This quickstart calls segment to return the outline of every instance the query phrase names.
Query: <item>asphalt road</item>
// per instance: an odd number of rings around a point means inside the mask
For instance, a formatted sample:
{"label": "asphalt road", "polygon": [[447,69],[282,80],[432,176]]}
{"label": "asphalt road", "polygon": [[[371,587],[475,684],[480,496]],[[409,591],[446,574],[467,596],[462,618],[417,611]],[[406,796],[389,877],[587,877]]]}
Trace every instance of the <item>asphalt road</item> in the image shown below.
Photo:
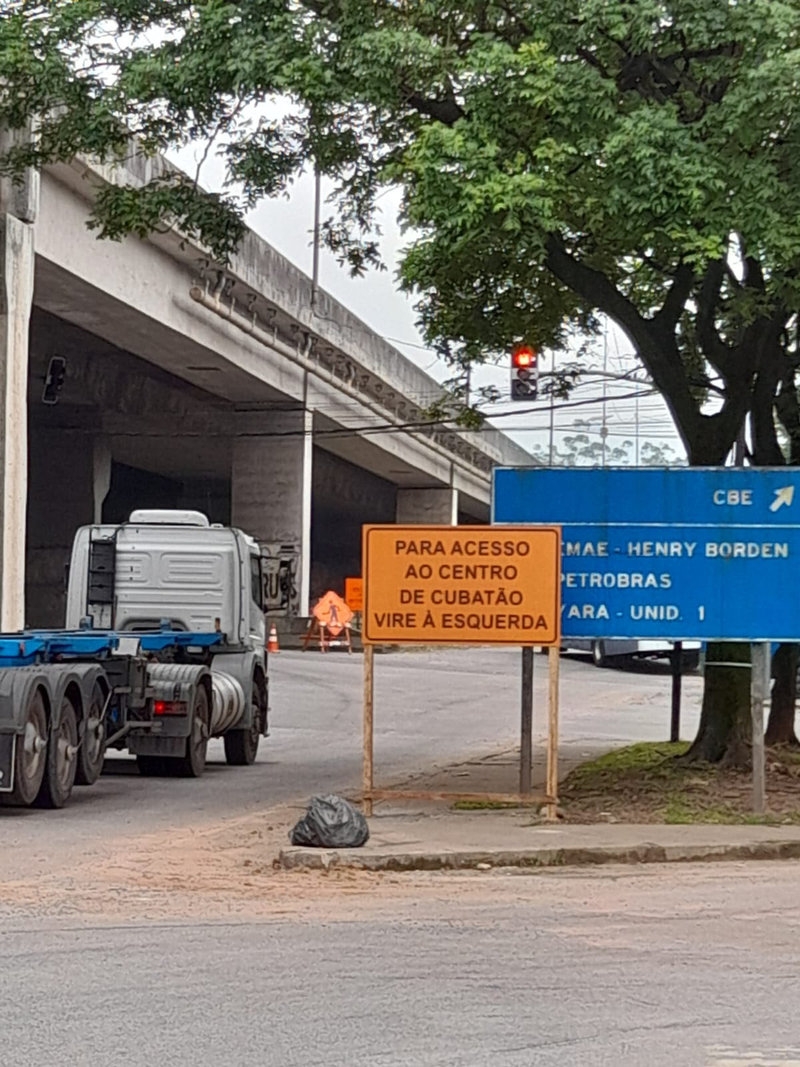
{"label": "asphalt road", "polygon": [[[0,809],[0,856],[69,851],[86,847],[102,835],[122,836],[239,815],[320,792],[343,791],[357,787],[361,778],[362,703],[362,659],[358,655],[285,652],[271,658],[271,737],[262,741],[256,765],[247,769],[226,766],[220,740],[211,743],[208,768],[201,780],[140,779],[133,758],[112,753],[100,781],[91,788],[76,788],[69,806],[60,812]],[[434,650],[375,656],[375,768],[384,782],[472,755],[512,746],[519,740],[519,650]],[[587,658],[562,657],[561,714],[562,749],[567,755],[630,741],[666,739],[669,729],[670,679],[665,668],[650,663],[635,671],[596,669]],[[547,661],[535,656],[535,731],[542,741],[546,712]],[[690,737],[696,725],[702,678],[684,677],[685,734]]]}
{"label": "asphalt road", "polygon": [[259,921],[95,926],[0,925],[0,1063],[23,1067],[86,1067],[113,1063],[141,1067],[313,1067],[565,1067],[764,1067],[800,1065],[800,1032],[797,1021],[797,863],[595,870],[570,872],[409,875],[383,881],[335,879],[286,878],[280,900]]}
{"label": "asphalt road", "polygon": [[[382,875],[272,871],[261,836],[275,804],[357,784],[360,770],[361,661],[356,657],[282,654],[273,661],[273,733],[253,769],[226,768],[217,747],[207,776],[198,781],[138,779],[127,760],[114,760],[96,788],[77,791],[75,803],[62,812],[0,811],[0,1067],[154,1067],[484,1067],[628,1066],[635,1067],[800,1067],[800,1032],[797,1025],[797,863],[548,871]],[[380,656],[376,664],[378,761],[384,776],[401,775],[513,743],[517,733],[519,653],[481,650]],[[669,716],[669,678],[663,673],[600,671],[583,661],[563,660],[562,750],[665,737]],[[693,730],[702,681],[686,678],[686,733]],[[536,658],[539,722],[543,716],[544,660]]]}

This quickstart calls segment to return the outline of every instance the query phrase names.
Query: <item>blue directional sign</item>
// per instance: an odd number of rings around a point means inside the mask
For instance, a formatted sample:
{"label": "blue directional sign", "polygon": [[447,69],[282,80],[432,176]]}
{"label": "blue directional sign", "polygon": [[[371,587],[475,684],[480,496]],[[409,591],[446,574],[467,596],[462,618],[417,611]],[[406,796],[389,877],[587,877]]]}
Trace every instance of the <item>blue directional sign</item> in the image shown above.
{"label": "blue directional sign", "polygon": [[562,632],[564,636],[594,639],[800,641],[800,470],[784,468],[562,469],[498,469],[494,471],[492,522],[561,524],[562,528]]}

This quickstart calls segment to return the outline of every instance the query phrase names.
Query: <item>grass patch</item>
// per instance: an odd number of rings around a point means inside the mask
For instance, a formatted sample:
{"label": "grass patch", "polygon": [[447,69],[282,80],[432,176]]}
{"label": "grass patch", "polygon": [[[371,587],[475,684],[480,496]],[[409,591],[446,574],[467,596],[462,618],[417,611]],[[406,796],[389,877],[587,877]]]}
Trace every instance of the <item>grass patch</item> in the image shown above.
{"label": "grass patch", "polygon": [[461,811],[500,810],[516,809],[523,807],[527,807],[540,802],[531,802],[531,805],[525,804],[521,802],[510,802],[474,800],[461,800],[455,802],[452,806],[452,810]]}
{"label": "grass patch", "polygon": [[680,765],[675,762],[676,757],[688,751],[689,745],[683,742],[675,743],[640,743],[614,750],[575,768],[565,781],[565,788],[586,789],[613,783],[632,775],[645,775],[661,777],[671,777],[680,775]]}
{"label": "grass patch", "polygon": [[755,817],[751,811],[752,786],[750,772],[705,764],[688,764],[675,758],[688,751],[688,744],[640,743],[615,750],[577,767],[562,783],[560,802],[567,820],[577,822],[660,822],[677,825],[693,823],[771,825],[800,824],[800,749],[770,749],[767,755],[767,787],[769,814]]}
{"label": "grass patch", "polygon": [[667,824],[679,825],[696,824],[737,825],[763,825],[774,826],[800,823],[800,812],[787,812],[783,814],[770,814],[758,815],[740,811],[728,805],[714,806],[698,806],[683,796],[677,794],[668,801],[663,810],[663,821]]}

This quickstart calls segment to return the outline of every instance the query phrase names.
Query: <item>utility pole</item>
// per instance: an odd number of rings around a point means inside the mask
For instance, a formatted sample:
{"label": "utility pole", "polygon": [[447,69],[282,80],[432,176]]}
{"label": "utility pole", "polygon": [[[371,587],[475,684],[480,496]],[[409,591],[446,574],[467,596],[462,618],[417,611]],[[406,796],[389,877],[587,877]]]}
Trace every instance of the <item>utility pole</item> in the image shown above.
{"label": "utility pole", "polygon": [[554,423],[555,397],[554,393],[555,385],[556,353],[554,348],[551,353],[552,364],[551,373],[550,406],[549,416],[550,420],[549,447],[549,466],[552,467],[554,463]]}
{"label": "utility pole", "polygon": [[603,399],[602,408],[601,441],[602,446],[601,461],[601,465],[605,468],[606,462],[606,453],[608,429],[607,424],[607,374],[608,340],[607,334],[608,326],[607,318],[604,323],[603,338],[603,376],[602,395]]}
{"label": "utility pole", "polygon": [[311,309],[315,308],[317,303],[319,286],[320,233],[321,229],[321,176],[318,166],[314,167],[314,181],[315,185],[314,196],[313,252],[312,257],[312,274]]}

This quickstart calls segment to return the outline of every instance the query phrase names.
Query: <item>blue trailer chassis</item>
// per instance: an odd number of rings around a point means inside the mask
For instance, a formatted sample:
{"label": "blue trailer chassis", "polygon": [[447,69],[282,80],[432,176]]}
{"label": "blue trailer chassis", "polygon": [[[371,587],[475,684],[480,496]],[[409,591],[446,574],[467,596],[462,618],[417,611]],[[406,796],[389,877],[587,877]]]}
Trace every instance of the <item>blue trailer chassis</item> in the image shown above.
{"label": "blue trailer chassis", "polygon": [[[154,714],[154,698],[190,707],[198,685],[209,686],[210,673],[207,663],[213,650],[224,643],[223,633],[163,630],[138,633],[87,629],[83,630],[30,630],[0,635],[0,794],[15,803],[33,803],[34,796],[21,798],[14,784],[23,762],[29,772],[41,752],[49,775],[56,776],[50,765],[50,749],[58,745],[80,764],[90,742],[89,725],[100,694],[103,747],[126,748],[126,739],[156,731],[182,731],[187,716],[165,723]],[[70,740],[71,725],[63,727],[64,705],[68,706],[67,717],[77,719],[77,732]],[[62,805],[53,801],[54,788],[43,789],[51,807]],[[41,704],[46,710],[46,733],[42,725]],[[172,745],[179,747],[183,743],[179,735]]]}

